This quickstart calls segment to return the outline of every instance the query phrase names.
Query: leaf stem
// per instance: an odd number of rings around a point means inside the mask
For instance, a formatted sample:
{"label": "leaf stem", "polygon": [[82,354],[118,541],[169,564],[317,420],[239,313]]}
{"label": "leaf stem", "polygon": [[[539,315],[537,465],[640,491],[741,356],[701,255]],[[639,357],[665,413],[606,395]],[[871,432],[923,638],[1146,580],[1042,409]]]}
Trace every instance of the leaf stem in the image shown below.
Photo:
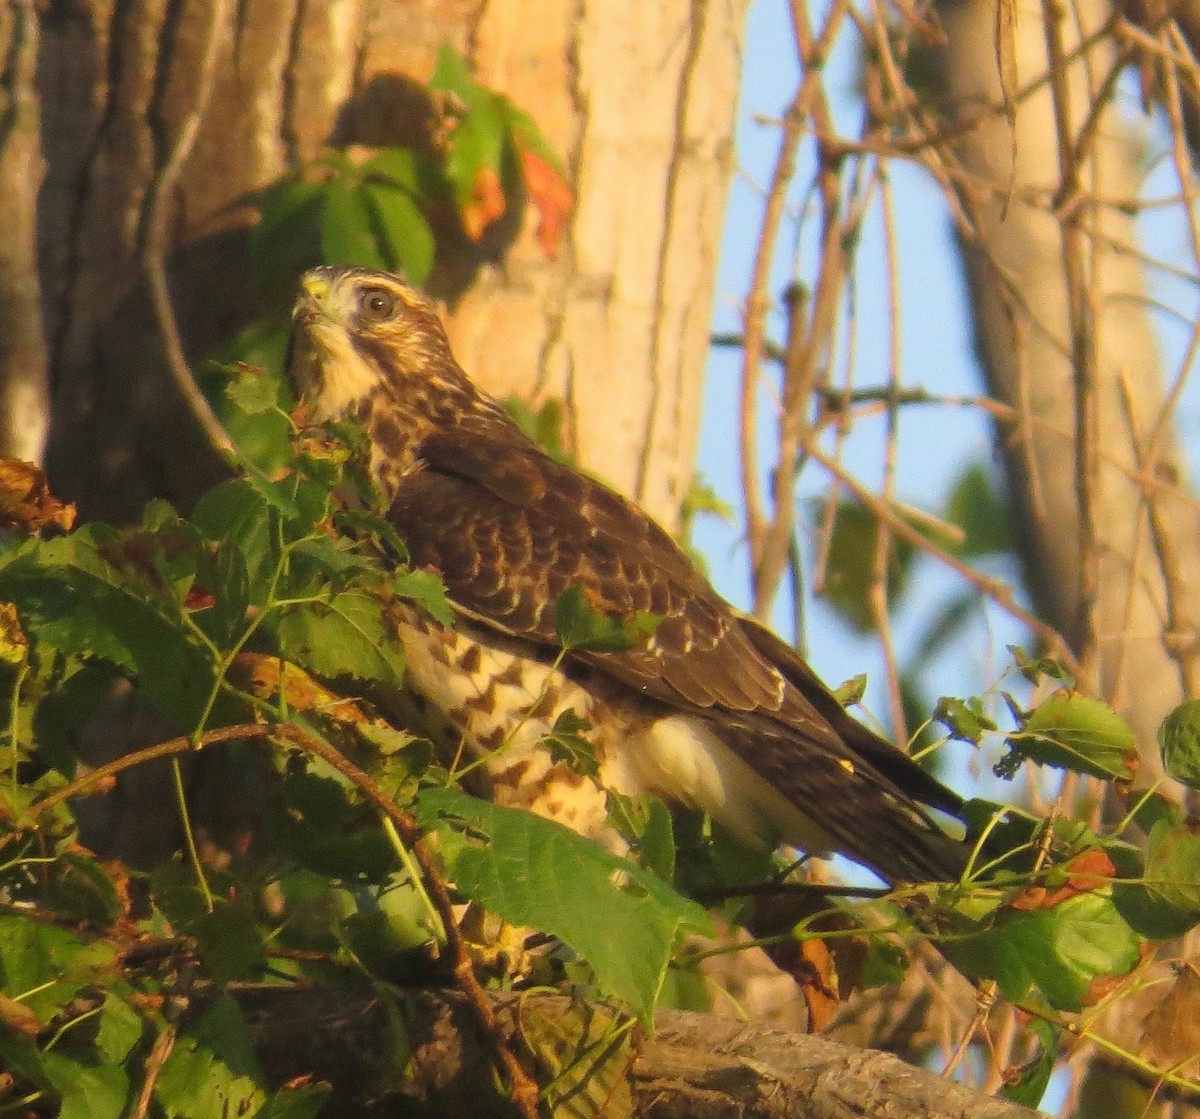
{"label": "leaf stem", "polygon": [[431,920],[434,934],[443,945],[446,941],[446,931],[444,923],[424,884],[423,877],[407,845],[400,836],[392,819],[385,816],[382,821],[384,831],[410,879],[411,885],[420,898]]}

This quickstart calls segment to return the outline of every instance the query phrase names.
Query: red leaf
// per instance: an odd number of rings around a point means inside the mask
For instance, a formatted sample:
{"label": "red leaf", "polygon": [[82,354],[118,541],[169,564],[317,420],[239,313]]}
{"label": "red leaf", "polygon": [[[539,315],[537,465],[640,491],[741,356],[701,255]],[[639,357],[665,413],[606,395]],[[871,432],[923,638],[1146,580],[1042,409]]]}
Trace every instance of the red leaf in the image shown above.
{"label": "red leaf", "polygon": [[519,150],[524,181],[531,201],[537,210],[540,218],[537,234],[539,245],[548,258],[556,256],[566,222],[573,208],[574,202],[573,193],[562,175],[536,153],[522,146]]}
{"label": "red leaf", "polygon": [[1030,911],[1052,908],[1073,897],[1096,889],[1106,884],[1106,880],[1116,877],[1116,869],[1107,853],[1100,849],[1092,849],[1082,853],[1067,865],[1068,877],[1066,882],[1055,890],[1051,891],[1041,886],[1033,886],[1019,894],[1010,904],[1010,908],[1022,911]]}

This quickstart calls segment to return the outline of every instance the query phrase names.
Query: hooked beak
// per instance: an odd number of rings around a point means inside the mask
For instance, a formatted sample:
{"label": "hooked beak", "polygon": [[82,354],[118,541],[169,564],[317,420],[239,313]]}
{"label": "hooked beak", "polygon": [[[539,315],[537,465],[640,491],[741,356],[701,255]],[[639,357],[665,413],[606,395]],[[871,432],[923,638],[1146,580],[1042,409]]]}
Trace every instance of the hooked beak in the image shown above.
{"label": "hooked beak", "polygon": [[301,326],[309,326],[318,318],[324,315],[324,303],[328,296],[330,290],[328,281],[322,277],[308,273],[301,280],[301,292],[293,308],[292,317],[294,323]]}

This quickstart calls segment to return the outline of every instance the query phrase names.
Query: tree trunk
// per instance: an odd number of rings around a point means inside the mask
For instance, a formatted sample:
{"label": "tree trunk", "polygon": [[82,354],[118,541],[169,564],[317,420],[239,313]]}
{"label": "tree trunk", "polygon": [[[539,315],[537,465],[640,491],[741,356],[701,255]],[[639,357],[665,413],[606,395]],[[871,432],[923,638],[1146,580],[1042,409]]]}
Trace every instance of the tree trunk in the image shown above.
{"label": "tree trunk", "polygon": [[[480,79],[529,111],[564,161],[577,204],[556,260],[537,246],[531,213],[502,261],[487,263],[477,284],[461,296],[462,276],[440,273],[434,288],[451,299],[451,336],[463,366],[496,393],[562,398],[578,456],[672,524],[691,478],[719,234],[729,176],[744,0],[598,6],[516,0],[431,5],[408,2],[254,0],[234,7],[225,0],[130,0],[114,7],[93,3],[55,9],[46,20],[39,75],[48,170],[40,214],[42,271],[55,395],[50,463],[56,484],[94,516],[131,518],[150,495],[187,503],[221,471],[169,379],[143,281],[156,196],[168,187],[170,287],[192,363],[254,316],[258,298],[244,261],[248,193],[317,154],[325,143],[391,145],[410,138],[429,106],[413,93],[429,77],[443,40],[464,51]],[[198,133],[176,188],[164,176],[173,148],[192,125]],[[213,75],[212,97],[202,104],[202,74]]]}
{"label": "tree trunk", "polygon": [[[1089,0],[1062,10],[1056,24],[1067,64],[1053,69],[1060,77],[1046,81],[1049,39],[1041,13],[1024,9],[1010,19],[989,0],[943,5],[940,14],[948,39],[941,68],[945,95],[958,121],[980,117],[955,148],[966,172],[959,195],[972,226],[960,240],[974,307],[978,349],[991,394],[1011,407],[1016,420],[999,432],[1028,586],[1042,614],[1062,631],[1093,670],[1093,680],[1134,725],[1143,746],[1143,774],[1147,784],[1162,770],[1154,735],[1162,718],[1186,694],[1198,694],[1195,621],[1186,603],[1200,585],[1200,555],[1194,546],[1200,523],[1174,439],[1173,407],[1152,322],[1133,216],[1116,202],[1137,197],[1141,179],[1136,143],[1105,82],[1124,61],[1114,36],[1100,33],[1112,11],[1102,0]],[[1076,154],[1065,164],[1057,131],[1063,130]],[[1072,253],[1077,251],[1079,292],[1072,294]],[[1012,119],[1004,112],[1005,97],[1014,99]]]}
{"label": "tree trunk", "polygon": [[[1101,0],[1060,7],[1053,1],[1010,18],[992,2],[970,0],[939,7],[946,36],[942,91],[959,122],[980,118],[955,147],[964,171],[958,196],[969,224],[959,236],[974,310],[978,350],[990,393],[1011,408],[1014,419],[999,429],[1027,585],[1041,613],[1066,635],[1092,675],[1083,685],[1099,690],[1133,725],[1142,748],[1139,784],[1150,785],[1163,770],[1155,734],[1162,719],[1182,698],[1200,694],[1195,617],[1189,605],[1200,585],[1200,513],[1187,492],[1186,472],[1175,441],[1175,390],[1167,388],[1131,205],[1141,192],[1140,152],[1109,81],[1129,61],[1108,25],[1113,9]],[[1145,976],[1138,992],[1116,1000],[1091,1025],[1127,1051],[1144,1052],[1143,1022],[1164,988],[1173,973],[1162,964]],[[1148,1114],[1154,1096],[1126,1073],[1093,1060],[1086,1073],[1083,1115],[1098,1104],[1105,1114]],[[1047,64],[1056,49],[1069,61]],[[1006,97],[1013,100],[1011,120],[1003,109]]]}
{"label": "tree trunk", "polygon": [[36,252],[36,206],[42,171],[39,119],[34,80],[38,48],[38,30],[35,6],[30,0],[12,0],[0,12],[0,52],[6,63],[0,78],[0,195],[6,202],[0,209],[0,455],[37,461],[41,458],[47,422],[47,388]]}

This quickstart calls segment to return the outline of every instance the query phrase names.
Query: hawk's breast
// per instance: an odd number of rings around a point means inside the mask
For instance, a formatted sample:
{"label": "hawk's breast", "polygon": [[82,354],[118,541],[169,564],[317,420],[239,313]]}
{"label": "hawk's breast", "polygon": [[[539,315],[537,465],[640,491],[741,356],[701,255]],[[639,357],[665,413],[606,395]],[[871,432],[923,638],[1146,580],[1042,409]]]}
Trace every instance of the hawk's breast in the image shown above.
{"label": "hawk's breast", "polygon": [[[458,754],[455,770],[482,759],[489,793],[500,804],[532,810],[593,838],[606,838],[607,803],[602,786],[632,795],[641,791],[623,770],[622,747],[637,728],[592,692],[537,653],[518,642],[506,643],[489,634],[486,641],[479,640],[466,620],[449,630],[412,608],[397,628],[406,656],[406,685],[423,730],[445,749]],[[601,785],[555,757],[549,739],[561,714],[569,710],[588,724],[584,732],[596,753]]]}
{"label": "hawk's breast", "polygon": [[[623,845],[608,826],[606,788],[628,796],[656,794],[702,809],[748,844],[770,850],[782,839],[817,854],[831,849],[830,838],[737,755],[711,721],[700,716],[667,711],[660,704],[598,674],[582,677],[564,672],[545,650],[489,632],[479,635],[465,618],[449,630],[415,608],[409,608],[397,629],[407,661],[406,687],[423,730],[440,746],[458,755],[455,770],[481,759],[489,795],[500,804],[531,810],[615,848]],[[586,723],[584,733],[595,753],[600,780],[584,776],[567,761],[555,758],[550,739],[560,716],[569,710]]]}

